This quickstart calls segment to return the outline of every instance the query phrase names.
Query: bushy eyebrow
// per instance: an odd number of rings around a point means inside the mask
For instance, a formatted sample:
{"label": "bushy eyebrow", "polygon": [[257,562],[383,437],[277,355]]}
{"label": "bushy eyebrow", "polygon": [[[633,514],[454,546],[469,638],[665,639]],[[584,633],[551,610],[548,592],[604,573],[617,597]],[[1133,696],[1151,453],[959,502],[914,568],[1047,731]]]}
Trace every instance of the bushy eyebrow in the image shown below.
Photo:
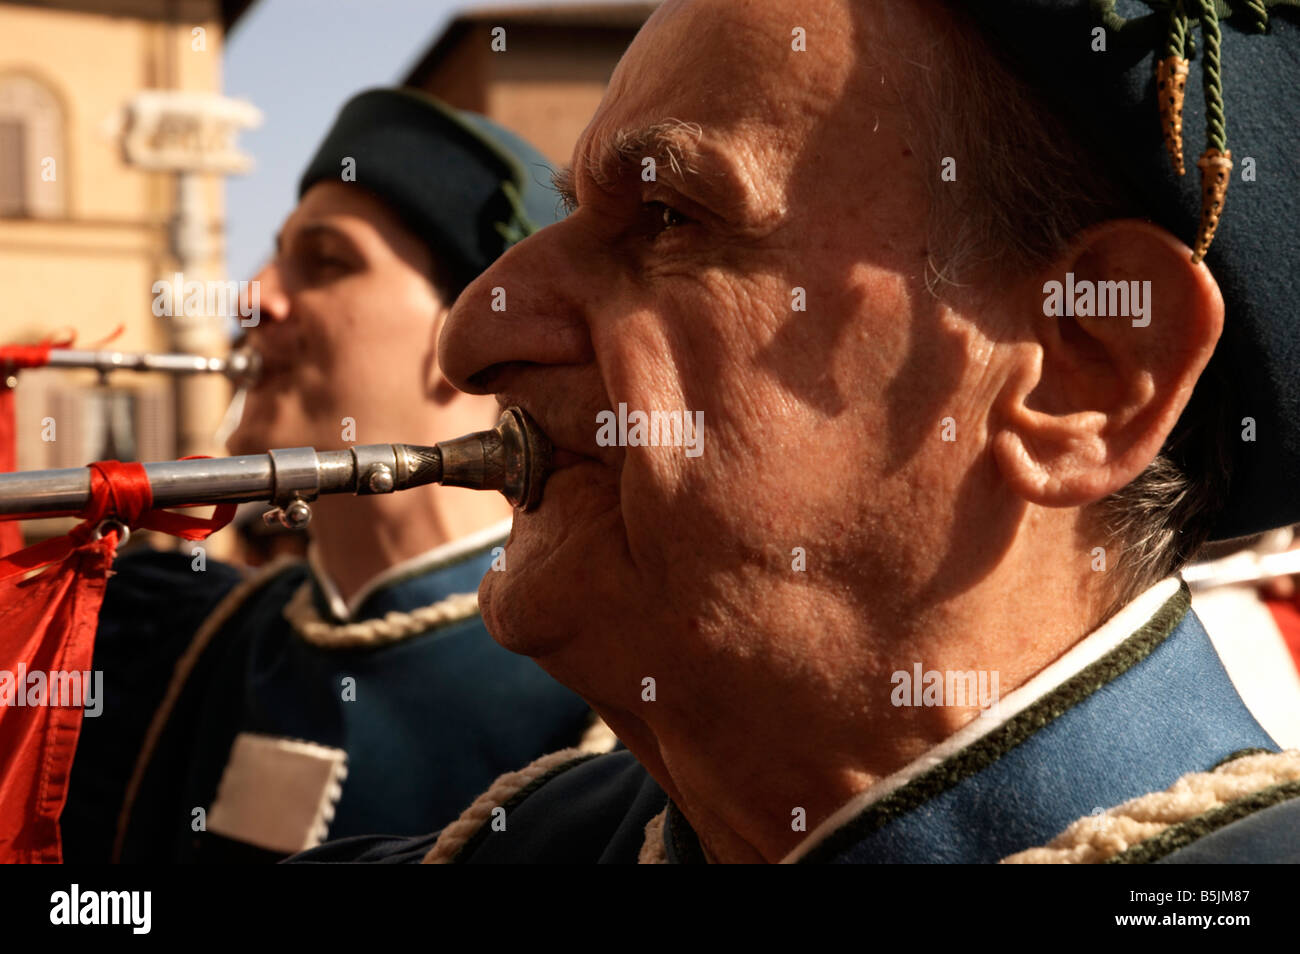
{"label": "bushy eyebrow", "polygon": [[608,167],[608,162],[601,162],[601,158],[616,157],[619,162],[640,166],[645,157],[654,157],[657,166],[665,166],[679,179],[696,174],[701,164],[700,147],[704,132],[699,125],[678,120],[667,120],[636,130],[619,130],[601,144],[592,173],[597,182]]}
{"label": "bushy eyebrow", "polygon": [[[700,145],[704,133],[699,125],[671,119],[636,129],[620,129],[594,145],[581,162],[585,175],[600,188],[610,188],[629,173],[641,174],[646,157],[655,159],[656,179],[664,174],[672,178],[675,185],[706,202],[716,192],[721,193],[727,177],[723,174],[702,175],[700,171],[710,165]],[[571,211],[578,206],[576,190],[577,175],[572,167],[565,167],[552,174],[552,185],[566,208]]]}

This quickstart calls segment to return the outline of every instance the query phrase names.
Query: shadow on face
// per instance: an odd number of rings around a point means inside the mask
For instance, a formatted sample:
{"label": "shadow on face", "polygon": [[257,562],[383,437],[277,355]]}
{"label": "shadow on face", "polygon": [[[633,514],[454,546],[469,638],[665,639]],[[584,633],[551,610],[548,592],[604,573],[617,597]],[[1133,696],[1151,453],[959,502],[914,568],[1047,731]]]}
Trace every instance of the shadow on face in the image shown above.
{"label": "shadow on face", "polygon": [[[935,450],[940,420],[978,372],[976,333],[956,323],[925,289],[927,194],[901,113],[894,72],[909,43],[924,39],[925,18],[904,14],[888,25],[871,4],[697,0],[665,4],[643,29],[616,70],[605,99],[576,147],[568,184],[575,210],[567,219],[515,247],[465,292],[449,320],[441,347],[450,378],[467,389],[492,389],[528,406],[556,440],[592,463],[553,477],[540,510],[516,518],[508,574],[490,575],[480,596],[494,637],[531,655],[584,694],[614,683],[635,687],[642,674],[620,670],[661,660],[678,670],[703,654],[734,653],[764,632],[792,589],[814,585],[895,601],[921,575],[928,576],[950,530],[949,502],[960,493],[969,458],[952,461]],[[702,414],[703,453],[691,458],[673,446],[597,447],[595,411],[625,406],[630,411]],[[640,651],[634,662],[598,651],[614,633]],[[510,290],[510,312],[493,316],[487,302],[493,286]],[[815,555],[817,575],[790,572],[794,549]],[[806,50],[791,45],[796,27],[806,32]]]}

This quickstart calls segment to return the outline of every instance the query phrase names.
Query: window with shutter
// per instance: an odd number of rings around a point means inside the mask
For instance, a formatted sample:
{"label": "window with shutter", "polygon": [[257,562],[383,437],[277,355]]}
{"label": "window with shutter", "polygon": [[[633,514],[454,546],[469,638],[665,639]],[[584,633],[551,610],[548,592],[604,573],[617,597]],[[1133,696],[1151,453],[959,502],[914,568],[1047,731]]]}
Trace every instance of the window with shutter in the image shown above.
{"label": "window with shutter", "polygon": [[0,217],[19,217],[27,214],[27,194],[25,161],[26,141],[24,124],[17,119],[0,118]]}

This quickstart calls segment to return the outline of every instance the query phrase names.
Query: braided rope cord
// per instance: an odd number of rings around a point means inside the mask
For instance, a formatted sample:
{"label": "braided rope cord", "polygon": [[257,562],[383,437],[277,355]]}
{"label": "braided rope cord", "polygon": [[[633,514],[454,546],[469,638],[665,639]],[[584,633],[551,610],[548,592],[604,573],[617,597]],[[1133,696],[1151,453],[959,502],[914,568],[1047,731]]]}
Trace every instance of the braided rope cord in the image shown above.
{"label": "braided rope cord", "polygon": [[1226,148],[1226,120],[1223,97],[1221,58],[1221,28],[1215,0],[1200,0],[1200,15],[1202,38],[1206,47],[1202,63],[1204,92],[1206,105],[1207,148],[1223,152]]}
{"label": "braided rope cord", "polygon": [[485,793],[478,797],[462,814],[458,819],[444,828],[423,860],[423,864],[444,864],[454,862],[459,853],[493,816],[495,809],[502,807],[515,796],[559,767],[591,756],[575,748],[570,748],[541,757],[522,769],[499,776]]}
{"label": "braided rope cord", "polygon": [[1178,0],[1169,8],[1169,26],[1165,44],[1165,56],[1185,58],[1188,38],[1188,19],[1184,7],[1183,0]]}
{"label": "braided rope cord", "polygon": [[1221,763],[1211,771],[1187,773],[1165,791],[1149,793],[1102,812],[1082,817],[1070,825],[1047,845],[1023,850],[1003,859],[1000,863],[1046,863],[1087,864],[1107,862],[1144,843],[1157,838],[1176,826],[1188,823],[1257,794],[1300,780],[1300,750],[1290,750],[1279,753],[1263,752],[1249,754]]}
{"label": "braided rope cord", "polygon": [[1164,47],[1164,55],[1156,64],[1157,93],[1161,124],[1167,150],[1173,167],[1180,177],[1185,174],[1182,126],[1182,119],[1188,64],[1185,54],[1188,40],[1188,20],[1182,0],[1177,0],[1169,9],[1168,27]]}
{"label": "braided rope cord", "polygon": [[[1119,0],[1091,0],[1091,7],[1108,31],[1116,33],[1143,36],[1152,26],[1151,19],[1168,13],[1177,7],[1185,7],[1185,0],[1141,0],[1154,13],[1140,17],[1126,18],[1114,11]],[[1300,0],[1210,0],[1215,5],[1217,17],[1221,20],[1232,18],[1234,23],[1245,32],[1264,33],[1267,29],[1270,9],[1285,7],[1300,8]]]}
{"label": "braided rope cord", "polygon": [[648,821],[644,828],[644,840],[638,856],[638,864],[667,864],[668,860],[664,834],[667,812],[666,808]]}
{"label": "braided rope cord", "polygon": [[1197,163],[1202,175],[1200,223],[1192,256],[1193,263],[1202,261],[1218,229],[1233,166],[1231,152],[1227,148],[1227,124],[1222,57],[1222,20],[1230,20],[1244,33],[1264,34],[1269,31],[1269,8],[1300,8],[1300,0],[1142,0],[1153,13],[1128,19],[1116,13],[1117,0],[1090,0],[1091,10],[1107,31],[1128,45],[1159,49],[1156,74],[1163,138],[1176,174],[1184,175],[1182,136],[1182,100],[1188,60],[1196,54],[1195,40],[1189,26],[1193,16],[1199,22],[1204,52],[1202,59],[1202,82],[1205,104],[1206,148]]}
{"label": "braided rope cord", "polygon": [[1233,15],[1240,13],[1251,18],[1250,27],[1242,27],[1250,32],[1261,34],[1267,32],[1268,20],[1267,3],[1263,0],[1245,0],[1233,9]]}
{"label": "braided rope cord", "polygon": [[1207,150],[1226,151],[1226,114],[1223,95],[1223,71],[1221,59],[1221,20],[1230,19],[1244,32],[1262,34],[1268,31],[1270,7],[1300,7],[1300,0],[1143,0],[1154,12],[1144,17],[1124,18],[1115,11],[1117,0],[1091,0],[1094,13],[1108,31],[1128,42],[1146,44],[1161,20],[1164,24],[1163,57],[1192,58],[1196,53],[1196,41],[1189,29],[1188,2],[1194,3],[1205,49],[1202,66],[1207,128]]}
{"label": "braided rope cord", "polygon": [[312,597],[311,580],[303,582],[283,609],[283,614],[299,637],[312,644],[333,649],[376,647],[393,643],[424,633],[439,626],[471,618],[478,613],[477,593],[454,594],[432,604],[407,612],[391,611],[383,617],[353,623],[335,624],[324,621],[317,612]]}

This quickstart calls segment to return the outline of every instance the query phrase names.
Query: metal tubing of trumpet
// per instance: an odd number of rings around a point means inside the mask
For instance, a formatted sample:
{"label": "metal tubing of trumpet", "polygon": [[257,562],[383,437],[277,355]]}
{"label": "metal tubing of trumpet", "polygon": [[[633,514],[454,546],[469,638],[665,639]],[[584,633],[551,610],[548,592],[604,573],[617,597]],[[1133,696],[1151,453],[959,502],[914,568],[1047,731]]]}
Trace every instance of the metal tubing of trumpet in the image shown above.
{"label": "metal tubing of trumpet", "polygon": [[[318,452],[311,448],[276,449],[266,454],[148,463],[143,465],[151,487],[155,507],[163,508],[183,505],[285,499],[296,496],[310,501],[320,494],[389,492],[434,481],[409,479],[404,486],[394,480],[387,491],[371,489],[369,484],[358,487],[358,473],[368,478],[373,469],[363,462],[392,461],[411,450],[437,455],[436,448],[408,448],[404,445],[363,445],[347,450]],[[90,495],[90,472],[88,468],[64,469],[0,474],[0,516],[21,517],[75,516],[84,510]]]}
{"label": "metal tubing of trumpet", "polygon": [[[527,510],[539,503],[550,464],[550,443],[533,421],[517,407],[503,413],[497,427],[430,446],[399,444],[363,445],[344,450],[318,451],[308,447],[272,450],[266,454],[148,463],[143,465],[152,489],[155,508],[230,502],[311,500],[322,494],[383,494],[433,483],[501,491],[514,506]],[[0,515],[9,518],[76,516],[84,510],[90,498],[90,472],[88,467],[0,474]]]}
{"label": "metal tubing of trumpet", "polygon": [[157,372],[179,374],[220,373],[232,379],[255,378],[260,365],[260,355],[251,351],[235,351],[227,357],[218,357],[180,353],[136,353],[107,350],[51,349],[47,366],[61,368],[83,368],[106,372],[121,370]]}

